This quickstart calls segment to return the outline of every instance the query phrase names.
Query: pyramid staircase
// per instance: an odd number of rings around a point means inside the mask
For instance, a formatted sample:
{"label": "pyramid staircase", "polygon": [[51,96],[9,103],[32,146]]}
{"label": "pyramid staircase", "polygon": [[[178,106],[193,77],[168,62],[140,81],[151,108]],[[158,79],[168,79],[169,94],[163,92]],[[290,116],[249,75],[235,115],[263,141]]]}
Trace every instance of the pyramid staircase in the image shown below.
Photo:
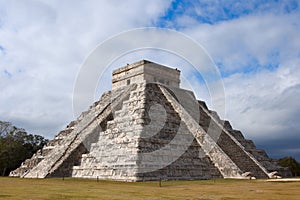
{"label": "pyramid staircase", "polygon": [[287,171],[280,167],[266,155],[264,151],[256,149],[253,142],[244,138],[241,132],[233,129],[228,121],[221,120],[216,112],[209,110],[204,102],[196,100],[193,93],[184,89],[168,87],[162,84],[142,82],[138,84],[132,84],[103,94],[100,100],[92,105],[89,110],[81,114],[77,120],[72,122],[51,141],[34,155],[31,159],[26,160],[21,166],[9,175],[29,178],[37,178],[70,176],[80,178],[86,178],[109,179],[125,181],[138,181],[157,180],[162,178],[175,180],[182,179],[186,180],[197,179],[228,178],[246,178],[249,174],[257,178],[272,178],[270,173],[276,170],[283,174]]}

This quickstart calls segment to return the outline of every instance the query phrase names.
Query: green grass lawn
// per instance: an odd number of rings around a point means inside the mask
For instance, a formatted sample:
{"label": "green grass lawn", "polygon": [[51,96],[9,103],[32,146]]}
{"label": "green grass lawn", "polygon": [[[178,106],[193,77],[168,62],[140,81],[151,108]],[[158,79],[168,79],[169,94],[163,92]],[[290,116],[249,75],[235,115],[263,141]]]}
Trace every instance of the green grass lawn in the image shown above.
{"label": "green grass lawn", "polygon": [[217,199],[291,199],[300,199],[300,182],[267,182],[263,180],[223,180],[225,179],[213,180],[185,181],[172,181],[162,182],[162,187],[159,187],[159,182],[148,182],[130,183],[124,182],[102,181],[66,178],[65,180],[61,179],[26,179],[3,177],[0,180],[0,199],[49,199],[53,200],[58,199],[132,199]]}

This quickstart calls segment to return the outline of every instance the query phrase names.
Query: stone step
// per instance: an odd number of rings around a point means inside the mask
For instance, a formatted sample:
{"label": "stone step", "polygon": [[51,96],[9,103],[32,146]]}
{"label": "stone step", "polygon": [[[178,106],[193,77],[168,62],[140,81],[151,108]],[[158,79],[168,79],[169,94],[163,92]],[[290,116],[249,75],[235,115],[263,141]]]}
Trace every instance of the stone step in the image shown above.
{"label": "stone step", "polygon": [[[53,173],[58,173],[59,167],[64,164],[69,165],[72,163],[66,163],[67,159],[70,155],[75,153],[84,140],[99,127],[100,122],[108,117],[111,111],[106,108],[111,104],[112,100],[107,94],[102,100],[102,102],[96,104],[88,111],[83,113],[78,119],[79,123],[77,124],[75,129],[67,136],[69,137],[64,138],[62,144],[58,146],[40,162],[25,175],[25,177],[36,177],[43,178]],[[135,86],[130,86],[122,89],[124,91],[118,90],[119,97],[117,94],[114,101],[115,105],[119,105],[118,101],[121,102],[128,95],[127,91],[131,90]],[[80,147],[81,151],[85,150]]]}
{"label": "stone step", "polygon": [[202,148],[204,152],[212,161],[219,170],[223,176],[223,177],[232,178],[236,177],[241,178],[243,177],[242,172],[235,164],[222,150],[213,140],[199,125],[197,121],[195,121],[183,107],[183,106],[179,104],[177,100],[170,94],[168,90],[163,87],[160,87],[160,88],[168,100],[172,105],[173,107],[179,114],[181,118],[187,126],[190,131],[194,136],[199,144]]}
{"label": "stone step", "polygon": [[192,91],[185,90],[178,88],[169,88],[178,101],[189,114],[189,115],[193,117],[194,120],[198,122],[199,120],[199,109],[198,102],[195,97]]}
{"label": "stone step", "polygon": [[[200,105],[200,109],[201,117],[208,120],[201,120],[200,124],[201,126],[206,127],[207,134],[212,134],[215,141],[218,145],[243,172],[243,173],[247,172],[251,172],[254,177],[261,178],[268,178],[267,171],[255,158],[253,155],[246,151],[239,141],[235,138],[237,138],[245,143],[250,141],[243,140],[243,137],[241,133],[237,131],[231,131],[235,134],[230,134],[225,128],[224,130],[222,125],[218,123],[221,119],[215,119],[215,114],[212,115],[213,112],[208,111],[207,109]],[[205,122],[210,124],[201,124],[201,123]],[[215,129],[216,129],[218,133],[214,133]],[[235,135],[236,137],[231,136]]]}

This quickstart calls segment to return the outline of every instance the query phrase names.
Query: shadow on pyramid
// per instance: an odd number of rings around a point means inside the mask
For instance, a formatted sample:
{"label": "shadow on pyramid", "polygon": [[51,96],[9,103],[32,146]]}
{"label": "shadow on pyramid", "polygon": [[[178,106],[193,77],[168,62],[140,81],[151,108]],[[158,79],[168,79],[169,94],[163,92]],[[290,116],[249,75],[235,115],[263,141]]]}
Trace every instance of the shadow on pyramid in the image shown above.
{"label": "shadow on pyramid", "polygon": [[52,140],[18,168],[10,173],[10,176],[17,176],[27,178],[68,177],[130,181],[144,181],[165,179],[170,180],[185,180],[227,178],[271,178],[286,177],[291,175],[288,169],[280,167],[275,160],[270,159],[263,150],[257,150],[252,140],[246,140],[240,131],[233,129],[228,121],[221,120],[216,112],[209,110],[204,102],[197,100],[192,92],[180,88],[180,70],[169,68],[146,60],[142,60],[113,71],[112,84],[112,91],[107,92],[85,112],[80,115],[77,120],[73,121]]}

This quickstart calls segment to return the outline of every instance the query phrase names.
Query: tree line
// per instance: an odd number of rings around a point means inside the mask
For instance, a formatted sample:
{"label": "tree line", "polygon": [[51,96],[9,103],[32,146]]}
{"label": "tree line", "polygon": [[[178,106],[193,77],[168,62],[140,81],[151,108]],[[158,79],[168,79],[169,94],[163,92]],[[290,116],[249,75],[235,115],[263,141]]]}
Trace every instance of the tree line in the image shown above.
{"label": "tree line", "polygon": [[279,165],[281,165],[283,167],[288,167],[292,173],[293,176],[299,176],[300,174],[300,163],[297,162],[296,159],[295,159],[291,157],[285,157],[280,159],[279,160]]}
{"label": "tree line", "polygon": [[24,129],[13,126],[10,122],[6,122],[0,121],[0,175],[5,176],[9,174],[13,170],[20,166],[23,161],[31,157],[36,151],[44,146],[48,141],[48,140],[43,137],[44,136],[28,134]]}

